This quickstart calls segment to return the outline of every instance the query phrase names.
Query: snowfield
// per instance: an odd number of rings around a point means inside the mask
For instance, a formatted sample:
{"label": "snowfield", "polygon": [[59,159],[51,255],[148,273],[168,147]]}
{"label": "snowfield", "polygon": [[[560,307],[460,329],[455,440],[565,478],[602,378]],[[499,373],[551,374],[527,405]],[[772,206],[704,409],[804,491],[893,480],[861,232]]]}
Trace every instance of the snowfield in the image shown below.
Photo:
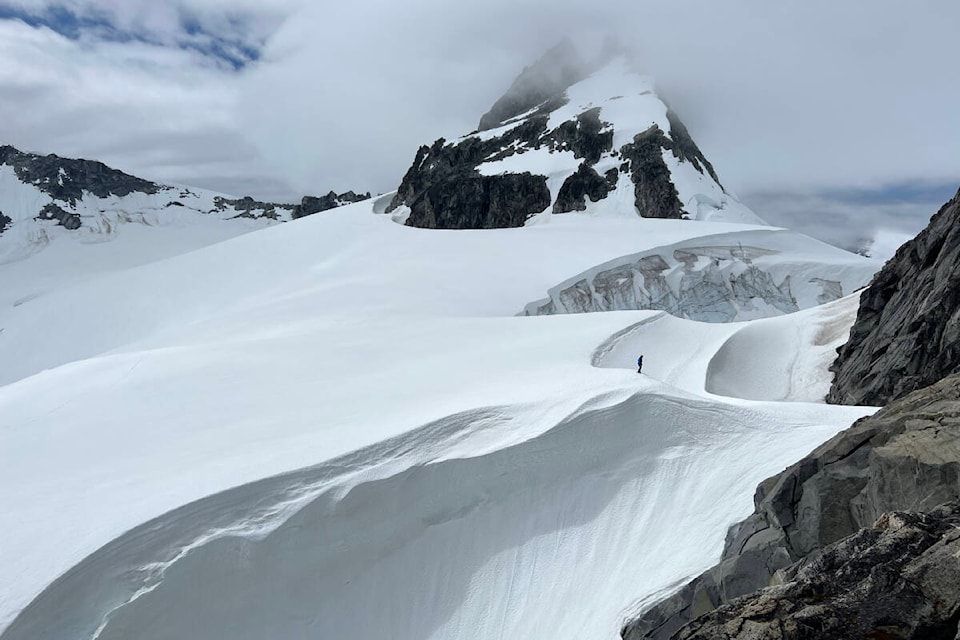
{"label": "snowfield", "polygon": [[[715,562],[727,527],[750,512],[753,487],[872,409],[821,404],[832,348],[843,341],[856,312],[856,295],[781,317],[711,325],[647,310],[527,317],[513,315],[559,283],[624,256],[716,234],[758,242],[770,227],[587,214],[542,217],[528,228],[489,231],[426,231],[399,226],[364,202],[251,233],[197,251],[133,266],[119,237],[114,268],[72,280],[30,276],[31,261],[46,260],[45,274],[68,271],[77,254],[52,244],[27,260],[0,265],[0,291],[17,290],[0,301],[0,639],[113,638],[616,638],[623,617]],[[778,263],[784,270],[838,265],[835,279],[868,278],[877,264],[804,239],[802,259]],[[643,376],[634,369],[638,353],[646,355]]]}

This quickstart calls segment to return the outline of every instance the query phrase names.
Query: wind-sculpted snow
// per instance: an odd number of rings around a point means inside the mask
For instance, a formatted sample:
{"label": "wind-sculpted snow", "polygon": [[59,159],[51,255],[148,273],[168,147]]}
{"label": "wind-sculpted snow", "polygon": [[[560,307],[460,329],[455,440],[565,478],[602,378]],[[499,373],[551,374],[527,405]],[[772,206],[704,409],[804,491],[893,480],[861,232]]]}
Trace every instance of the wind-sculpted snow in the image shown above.
{"label": "wind-sculpted snow", "polygon": [[549,289],[549,298],[528,304],[524,315],[543,315],[621,310],[662,310],[679,317],[706,322],[729,322],[790,313],[841,298],[844,290],[851,291],[867,284],[876,266],[844,251],[828,248],[819,264],[798,259],[813,241],[783,230],[766,232],[749,232],[702,238],[623,257],[599,266]]}
{"label": "wind-sculpted snow", "polygon": [[[313,468],[240,487],[178,509],[121,536],[58,579],[25,610],[0,638],[4,640],[212,638],[391,638],[396,640],[549,636],[555,638],[612,637],[637,595],[669,586],[716,556],[731,518],[749,511],[749,487],[794,458],[790,445],[828,437],[836,428],[810,423],[800,426],[772,413],[675,395],[652,382],[635,392],[622,390],[592,399],[540,435],[479,456],[449,455],[484,430],[506,429],[523,415],[508,406],[457,414],[406,435]],[[750,469],[732,463],[747,447],[757,455]],[[740,504],[732,513],[718,504]],[[426,451],[433,459],[414,464]]]}
{"label": "wind-sculpted snow", "polygon": [[[846,263],[828,247],[793,234],[728,223],[618,217],[552,216],[531,227],[492,231],[435,232],[400,226],[373,212],[384,203],[367,202],[248,234],[183,255],[116,268],[116,251],[147,251],[148,241],[128,242],[138,225],[125,225],[118,243],[68,243],[75,254],[47,250],[0,268],[0,568],[0,638],[111,638],[324,637],[396,638],[613,637],[628,609],[709,566],[721,549],[724,528],[748,512],[753,485],[864,413],[858,408],[758,402],[707,393],[709,362],[743,325],[699,323],[648,310],[522,318],[515,310],[568,275],[612,268],[619,257],[696,246],[695,268],[733,246],[752,247],[749,259],[779,283],[788,275],[799,307],[823,289],[797,290],[815,276],[850,285],[875,263],[854,255]],[[82,282],[65,282],[70,256],[87,268]],[[786,331],[811,319],[802,312],[781,317]],[[644,376],[634,366],[638,352],[645,354]]]}

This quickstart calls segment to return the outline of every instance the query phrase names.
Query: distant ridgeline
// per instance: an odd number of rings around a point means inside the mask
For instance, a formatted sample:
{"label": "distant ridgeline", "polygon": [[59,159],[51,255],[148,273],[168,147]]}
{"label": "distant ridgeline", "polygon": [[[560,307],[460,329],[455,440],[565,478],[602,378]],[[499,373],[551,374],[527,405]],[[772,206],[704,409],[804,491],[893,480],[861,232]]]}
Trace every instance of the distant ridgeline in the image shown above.
{"label": "distant ridgeline", "polygon": [[75,230],[91,223],[103,227],[105,217],[111,219],[106,223],[140,221],[137,217],[176,207],[207,215],[213,214],[222,219],[261,219],[267,222],[277,222],[291,220],[369,198],[370,194],[357,194],[351,191],[341,194],[331,192],[322,197],[305,196],[299,204],[260,202],[249,197],[236,199],[204,190],[169,186],[135,177],[96,161],[64,158],[52,154],[45,156],[22,152],[11,146],[0,146],[0,233],[28,221],[52,221],[68,230]]}
{"label": "distant ridgeline", "polygon": [[441,139],[420,149],[386,212],[400,211],[397,219],[417,228],[479,229],[523,226],[533,215],[545,213],[559,214],[589,210],[590,204],[608,200],[614,192],[623,194],[608,205],[619,210],[634,208],[637,215],[648,218],[715,219],[762,223],[752,212],[724,190],[714,170],[679,119],[654,92],[652,81],[633,70],[623,55],[609,49],[594,62],[582,62],[571,43],[563,41],[520,74],[507,91],[481,119],[478,130],[451,143]]}

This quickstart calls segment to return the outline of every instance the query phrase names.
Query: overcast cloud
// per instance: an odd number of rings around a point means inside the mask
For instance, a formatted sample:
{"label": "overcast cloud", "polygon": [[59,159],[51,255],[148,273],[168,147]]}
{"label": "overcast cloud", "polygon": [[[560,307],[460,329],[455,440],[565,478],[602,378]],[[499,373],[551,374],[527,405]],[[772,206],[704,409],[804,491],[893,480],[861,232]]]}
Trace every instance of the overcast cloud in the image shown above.
{"label": "overcast cloud", "polygon": [[806,201],[847,220],[885,208],[877,219],[925,222],[933,210],[918,215],[918,199],[849,198],[850,190],[883,195],[894,185],[924,185],[939,195],[960,185],[960,78],[955,49],[960,4],[954,0],[854,2],[741,0],[622,0],[588,3],[565,0],[490,0],[459,4],[444,0],[358,0],[348,3],[235,0],[17,0],[0,3],[0,140],[28,150],[97,158],[137,175],[267,198],[349,189],[382,192],[395,188],[420,144],[469,132],[520,69],[565,35],[592,47],[608,32],[634,47],[729,188],[771,219]]}

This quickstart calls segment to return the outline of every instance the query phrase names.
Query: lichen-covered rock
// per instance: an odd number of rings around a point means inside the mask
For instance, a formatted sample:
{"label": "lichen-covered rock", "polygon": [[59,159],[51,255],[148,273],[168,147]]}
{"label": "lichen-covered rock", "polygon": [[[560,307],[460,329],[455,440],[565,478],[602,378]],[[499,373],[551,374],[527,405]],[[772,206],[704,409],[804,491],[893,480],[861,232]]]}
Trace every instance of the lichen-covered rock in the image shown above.
{"label": "lichen-covered rock", "polygon": [[928,226],[917,237],[903,245],[878,274],[860,298],[860,308],[848,342],[839,349],[837,359],[830,369],[836,374],[827,399],[831,403],[880,405],[935,382],[947,375],[960,371],[960,192],[931,219]]}
{"label": "lichen-covered rock", "polygon": [[829,546],[813,559],[790,567],[786,572],[787,582],[735,600],[693,621],[674,636],[677,640],[748,640],[760,638],[774,640],[845,640],[855,638],[939,639],[952,640],[958,637],[960,616],[960,502],[950,502],[926,512],[895,512],[883,514],[871,527],[863,529]]}
{"label": "lichen-covered rock", "polygon": [[853,425],[780,474],[762,482],[755,493],[755,513],[729,531],[720,563],[691,582],[676,594],[648,610],[623,628],[624,640],[669,639],[693,619],[739,596],[789,579],[787,568],[800,561],[812,562],[824,548],[871,525],[885,512],[905,510],[928,511],[943,503],[960,499],[960,375],[951,375],[933,386],[914,392]]}

